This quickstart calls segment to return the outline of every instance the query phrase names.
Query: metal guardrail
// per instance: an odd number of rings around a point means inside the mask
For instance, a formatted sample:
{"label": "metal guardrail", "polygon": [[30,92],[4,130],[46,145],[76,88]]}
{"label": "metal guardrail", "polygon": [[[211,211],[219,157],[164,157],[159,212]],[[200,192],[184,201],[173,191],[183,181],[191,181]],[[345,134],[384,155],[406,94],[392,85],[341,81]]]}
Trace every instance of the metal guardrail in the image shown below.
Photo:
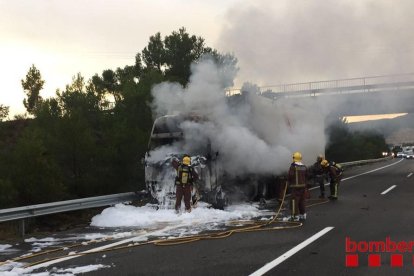
{"label": "metal guardrail", "polygon": [[378,162],[388,160],[394,158],[391,156],[387,156],[389,157],[374,159],[366,160],[362,160],[350,162],[338,163],[343,167],[349,167],[361,165]]}
{"label": "metal guardrail", "polygon": [[137,198],[137,194],[133,192],[129,192],[127,193],[113,194],[109,195],[93,197],[71,200],[56,202],[34,205],[18,207],[14,208],[2,209],[0,211],[0,223],[3,222],[22,219],[45,215],[77,210],[93,208],[112,205],[128,201],[131,201]]}
{"label": "metal guardrail", "polygon": [[[0,223],[3,222],[28,218],[45,215],[65,212],[99,207],[113,205],[115,204],[133,200],[138,198],[139,194],[132,192],[127,193],[113,194],[109,195],[93,197],[71,200],[56,202],[34,205],[4,209],[0,209]],[[383,158],[340,163],[344,167],[348,167],[383,161],[393,158],[391,156]]]}

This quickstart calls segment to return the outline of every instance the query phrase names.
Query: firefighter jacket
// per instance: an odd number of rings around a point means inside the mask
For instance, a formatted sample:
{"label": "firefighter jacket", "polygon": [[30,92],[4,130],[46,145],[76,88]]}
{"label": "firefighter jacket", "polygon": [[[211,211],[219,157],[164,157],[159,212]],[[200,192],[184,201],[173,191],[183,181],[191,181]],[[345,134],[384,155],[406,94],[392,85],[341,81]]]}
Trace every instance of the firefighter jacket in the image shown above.
{"label": "firefighter jacket", "polygon": [[177,167],[177,174],[175,182],[176,185],[184,185],[182,186],[189,185],[193,185],[194,182],[198,180],[198,175],[194,168],[193,167],[182,164]]}
{"label": "firefighter jacket", "polygon": [[342,172],[343,172],[342,168],[338,167],[335,163],[330,163],[328,169],[328,173],[331,180],[337,181],[341,180],[342,176]]}
{"label": "firefighter jacket", "polygon": [[288,176],[288,183],[290,188],[306,188],[307,184],[306,183],[308,176],[308,170],[306,166],[300,162],[293,162],[290,167],[289,169]]}
{"label": "firefighter jacket", "polygon": [[319,163],[322,163],[318,161],[314,163],[311,170],[312,170],[313,177],[314,176],[322,176],[326,173],[325,172],[321,164]]}

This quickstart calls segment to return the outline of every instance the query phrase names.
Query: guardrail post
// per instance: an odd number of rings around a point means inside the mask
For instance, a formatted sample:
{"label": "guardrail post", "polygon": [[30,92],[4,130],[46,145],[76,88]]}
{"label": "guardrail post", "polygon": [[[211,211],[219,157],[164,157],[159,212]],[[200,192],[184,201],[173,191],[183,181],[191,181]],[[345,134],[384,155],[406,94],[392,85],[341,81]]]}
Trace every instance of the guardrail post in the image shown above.
{"label": "guardrail post", "polygon": [[21,229],[20,228],[21,232],[21,237],[24,238],[25,234],[25,219],[21,219],[20,227]]}

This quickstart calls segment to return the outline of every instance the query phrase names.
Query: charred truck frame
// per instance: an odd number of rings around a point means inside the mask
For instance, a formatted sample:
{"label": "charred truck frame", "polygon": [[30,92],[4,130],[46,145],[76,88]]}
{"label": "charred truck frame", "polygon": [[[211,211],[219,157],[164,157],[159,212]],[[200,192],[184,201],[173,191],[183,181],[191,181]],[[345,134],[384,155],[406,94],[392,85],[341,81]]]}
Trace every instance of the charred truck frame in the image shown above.
{"label": "charred truck frame", "polygon": [[168,115],[157,118],[154,122],[148,144],[148,149],[144,160],[146,190],[153,203],[163,208],[171,208],[175,203],[175,180],[176,172],[172,165],[172,161],[175,159],[180,161],[185,154],[191,156],[191,163],[199,175],[199,180],[195,183],[193,191],[193,201],[198,199],[211,205],[212,207],[222,209],[232,202],[239,201],[260,201],[262,203],[271,198],[278,198],[280,195],[281,185],[283,178],[270,175],[265,176],[249,175],[244,175],[240,177],[228,176],[220,163],[220,153],[209,140],[198,143],[197,147],[193,147],[190,152],[185,152],[183,148],[172,146],[181,143],[184,139],[184,132],[181,126],[185,122],[198,122],[206,120],[200,116],[193,114],[188,115]]}

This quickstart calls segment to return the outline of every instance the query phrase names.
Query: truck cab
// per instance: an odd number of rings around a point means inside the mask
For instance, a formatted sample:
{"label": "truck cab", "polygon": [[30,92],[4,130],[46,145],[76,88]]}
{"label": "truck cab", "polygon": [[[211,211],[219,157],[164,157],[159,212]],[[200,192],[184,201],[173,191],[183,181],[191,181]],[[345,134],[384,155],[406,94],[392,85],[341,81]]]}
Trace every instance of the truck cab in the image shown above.
{"label": "truck cab", "polygon": [[145,176],[146,188],[153,202],[162,208],[172,208],[175,202],[175,180],[176,172],[172,164],[173,160],[180,162],[183,156],[187,155],[191,157],[191,164],[199,175],[199,181],[194,185],[193,196],[221,210],[232,202],[239,201],[261,201],[267,198],[278,196],[277,183],[277,177],[272,175],[247,175],[242,172],[237,176],[227,174],[221,163],[221,155],[219,151],[210,140],[202,135],[198,135],[196,131],[190,135],[186,134],[183,129],[184,124],[193,124],[193,129],[203,128],[205,124],[212,123],[197,114],[187,115],[168,115],[157,118],[154,122],[148,144],[148,150],[145,156]]}
{"label": "truck cab", "polygon": [[217,154],[213,152],[210,141],[206,140],[197,143],[193,143],[193,147],[185,147],[184,134],[181,124],[184,122],[202,122],[203,118],[193,114],[188,115],[168,115],[157,118],[154,122],[148,144],[148,150],[145,156],[145,176],[146,188],[153,202],[163,208],[171,208],[175,202],[175,180],[176,172],[172,165],[173,160],[180,162],[185,154],[191,156],[191,166],[195,169],[199,176],[199,180],[194,184],[192,196],[212,204],[215,208],[223,208],[228,204],[228,200],[222,191],[221,187],[217,180],[217,176],[219,169],[215,162]]}

